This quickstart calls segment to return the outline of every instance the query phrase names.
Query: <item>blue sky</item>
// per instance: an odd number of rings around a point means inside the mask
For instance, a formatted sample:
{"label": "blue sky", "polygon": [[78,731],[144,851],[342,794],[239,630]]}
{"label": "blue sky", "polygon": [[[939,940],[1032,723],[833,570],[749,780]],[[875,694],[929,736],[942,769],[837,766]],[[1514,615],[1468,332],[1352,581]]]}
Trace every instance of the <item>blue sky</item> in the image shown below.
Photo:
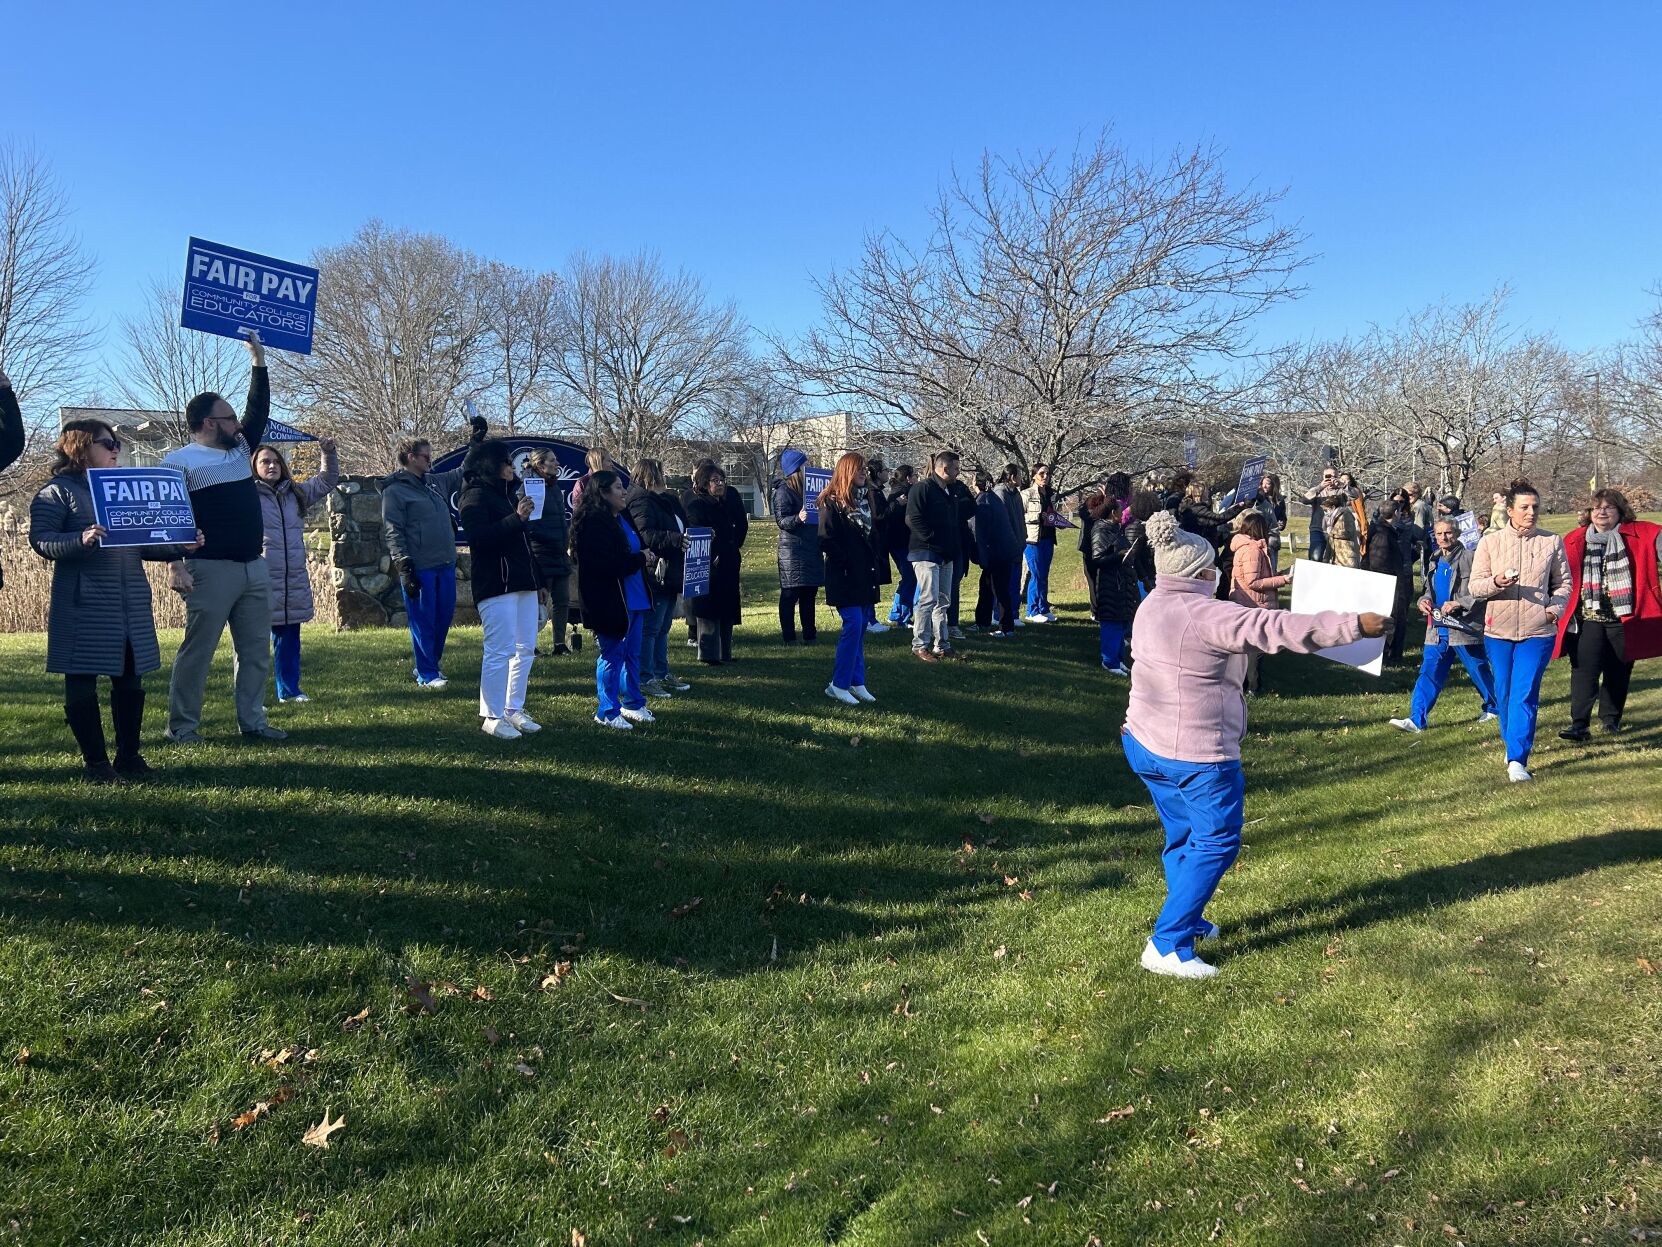
{"label": "blue sky", "polygon": [[982,153],[1068,147],[1108,124],[1131,152],[1155,156],[1198,141],[1219,144],[1235,181],[1288,190],[1282,213],[1309,234],[1308,296],[1264,321],[1263,340],[1353,333],[1439,299],[1473,300],[1509,280],[1516,320],[1584,349],[1619,340],[1656,301],[1645,290],[1662,279],[1662,106],[1652,57],[1662,42],[1662,5],[1502,4],[607,4],[547,0],[543,4],[10,5],[0,137],[30,141],[53,161],[101,268],[92,311],[105,319],[133,308],[148,277],[175,278],[190,234],[293,260],[347,237],[368,217],[443,234],[480,253],[527,266],[556,266],[570,250],[658,250],[671,265],[686,265],[764,330],[799,331],[816,313],[808,277],[853,260],[865,231],[887,227],[915,239],[942,178]]}

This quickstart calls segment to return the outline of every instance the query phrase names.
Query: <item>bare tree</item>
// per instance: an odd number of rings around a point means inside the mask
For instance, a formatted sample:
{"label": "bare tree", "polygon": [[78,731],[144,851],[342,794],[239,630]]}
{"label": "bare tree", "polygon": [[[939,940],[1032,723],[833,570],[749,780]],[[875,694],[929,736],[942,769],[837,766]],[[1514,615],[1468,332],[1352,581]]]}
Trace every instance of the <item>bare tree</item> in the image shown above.
{"label": "bare tree", "polygon": [[1600,438],[1657,461],[1657,443],[1662,437],[1662,284],[1652,290],[1658,305],[1640,325],[1637,339],[1620,345],[1607,363],[1599,393],[1596,416],[1601,421]]}
{"label": "bare tree", "polygon": [[786,448],[791,432],[806,413],[801,396],[773,370],[760,361],[754,361],[723,404],[711,412],[703,431],[711,440],[734,442],[739,448],[734,454],[760,488],[767,483],[776,455]]}
{"label": "bare tree", "polygon": [[487,387],[491,369],[481,261],[442,237],[394,229],[371,220],[347,243],[314,252],[313,264],[328,275],[320,281],[313,353],[309,356],[284,355],[276,362],[285,399],[317,429],[333,431],[357,461],[389,465],[398,440],[413,435],[441,438],[460,423],[463,400]]}
{"label": "bare tree", "polygon": [[622,461],[660,453],[667,439],[707,420],[727,402],[745,376],[745,330],[734,304],[712,304],[698,281],[684,271],[668,275],[656,257],[643,253],[627,258],[595,257],[580,253],[570,259],[556,301],[557,353],[551,366],[553,387],[566,393],[587,418],[589,439]]}
{"label": "bare tree", "polygon": [[68,200],[44,158],[29,148],[0,144],[0,360],[21,402],[33,395],[58,395],[75,380],[82,355],[91,345],[96,333],[81,314],[81,305],[90,288],[95,264],[70,228]]}
{"label": "bare tree", "polygon": [[1197,147],[1153,164],[1135,160],[1105,135],[1063,160],[1053,154],[1004,160],[986,154],[973,181],[955,177],[935,206],[932,234],[920,249],[885,233],[869,237],[858,264],[815,283],[823,302],[823,322],[796,345],[777,344],[803,392],[840,403],[872,419],[912,427],[985,461],[1059,464],[1058,476],[1087,476],[1113,466],[1132,441],[1158,430],[1169,438],[1233,400],[1227,374],[1247,351],[1247,330],[1258,311],[1293,294],[1300,237],[1271,218],[1276,194],[1231,190],[1215,152]]}
{"label": "bare tree", "polygon": [[508,433],[520,432],[524,415],[544,417],[536,423],[545,425],[551,404],[550,391],[557,351],[557,319],[560,279],[556,274],[534,272],[491,261],[481,273],[482,312],[487,333],[487,347],[493,366],[486,407],[500,410]]}
{"label": "bare tree", "polygon": [[119,368],[110,379],[123,401],[136,408],[165,413],[159,418],[176,444],[184,444],[190,437],[183,415],[188,400],[204,391],[235,395],[245,386],[248,363],[247,346],[235,340],[180,327],[179,321],[182,296],[181,285],[151,280],[142,312],[122,318],[119,326],[124,351]]}

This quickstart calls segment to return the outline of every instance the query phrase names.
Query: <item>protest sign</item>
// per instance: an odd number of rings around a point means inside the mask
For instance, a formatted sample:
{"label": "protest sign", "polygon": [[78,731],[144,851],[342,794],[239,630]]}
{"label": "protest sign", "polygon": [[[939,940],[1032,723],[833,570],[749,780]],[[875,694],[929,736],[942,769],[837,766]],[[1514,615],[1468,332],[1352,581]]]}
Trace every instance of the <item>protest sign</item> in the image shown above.
{"label": "protest sign", "polygon": [[317,291],[318,270],[191,237],[189,241],[180,326],[240,340],[251,327],[268,346],[304,354],[311,354]]}
{"label": "protest sign", "polygon": [[1256,456],[1246,460],[1242,467],[1234,497],[1234,503],[1251,502],[1257,498],[1261,489],[1267,460],[1264,456]]}
{"label": "protest sign", "polygon": [[547,483],[544,478],[533,474],[525,477],[522,482],[524,496],[533,500],[533,509],[530,520],[541,520],[546,499]]}
{"label": "protest sign", "polygon": [[686,529],[687,542],[682,593],[688,598],[707,596],[710,591],[710,583],[713,567],[712,549],[714,530],[705,526]]}
{"label": "protest sign", "polygon": [[107,547],[194,544],[198,533],[184,475],[178,469],[151,467],[87,469],[87,480],[92,497],[95,520],[109,532],[100,544]]}
{"label": "protest sign", "polygon": [[[1391,616],[1396,590],[1396,577],[1332,564],[1299,560],[1294,563],[1291,610],[1302,615],[1333,610],[1352,614],[1368,612]],[[1386,638],[1362,638],[1351,644],[1317,651],[1318,656],[1376,675],[1381,675]]]}
{"label": "protest sign", "polygon": [[807,512],[807,523],[818,524],[818,496],[831,482],[832,470],[805,466],[803,470],[804,486],[804,507]]}
{"label": "protest sign", "polygon": [[1468,510],[1453,517],[1457,526],[1460,541],[1467,550],[1475,550],[1481,539],[1481,532],[1477,515],[1473,512]]}
{"label": "protest sign", "polygon": [[1192,471],[1198,467],[1198,435],[1192,432],[1183,434],[1183,449],[1185,466]]}
{"label": "protest sign", "polygon": [[316,436],[275,419],[269,419],[261,442],[293,443],[318,441]]}

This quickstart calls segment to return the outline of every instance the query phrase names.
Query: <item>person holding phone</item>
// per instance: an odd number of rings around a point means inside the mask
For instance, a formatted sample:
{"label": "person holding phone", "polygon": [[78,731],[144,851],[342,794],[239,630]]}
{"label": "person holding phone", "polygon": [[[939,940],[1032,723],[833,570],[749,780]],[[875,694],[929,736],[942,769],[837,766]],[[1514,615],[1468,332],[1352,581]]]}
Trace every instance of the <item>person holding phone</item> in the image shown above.
{"label": "person holding phone", "polygon": [[1572,582],[1563,540],[1536,524],[1540,497],[1533,486],[1521,479],[1513,481],[1504,498],[1507,524],[1484,535],[1475,551],[1470,586],[1471,596],[1485,602],[1485,646],[1495,680],[1495,696],[1506,753],[1508,778],[1512,782],[1528,782],[1533,778],[1527,767],[1535,736],[1541,682],[1559,633],[1558,622],[1570,601]]}
{"label": "person holding phone", "polygon": [[1413,689],[1409,716],[1388,720],[1392,728],[1411,733],[1422,733],[1445,685],[1455,657],[1459,657],[1480,697],[1483,708],[1477,722],[1493,721],[1498,717],[1493,676],[1486,653],[1482,610],[1469,588],[1474,555],[1460,543],[1456,521],[1445,518],[1434,523],[1435,561],[1417,608],[1428,622],[1422,664]]}
{"label": "person holding phone", "polygon": [[636,725],[655,721],[639,683],[642,637],[652,603],[642,572],[651,573],[658,561],[657,555],[646,547],[627,508],[627,492],[620,475],[604,469],[593,473],[571,521],[572,554],[578,570],[579,593],[586,626],[595,633],[598,644],[596,679],[598,703],[594,721],[604,727],[630,731]]}

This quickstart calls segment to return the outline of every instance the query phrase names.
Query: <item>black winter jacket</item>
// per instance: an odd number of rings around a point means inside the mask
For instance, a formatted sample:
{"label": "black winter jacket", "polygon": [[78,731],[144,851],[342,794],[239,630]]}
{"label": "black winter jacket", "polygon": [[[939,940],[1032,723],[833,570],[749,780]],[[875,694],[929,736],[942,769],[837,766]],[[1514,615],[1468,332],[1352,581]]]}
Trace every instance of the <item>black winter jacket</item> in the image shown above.
{"label": "black winter jacket", "polygon": [[937,476],[932,475],[913,485],[908,495],[906,520],[910,535],[908,553],[930,556],[920,561],[956,562],[964,556],[963,533],[967,518],[960,513],[960,501],[955,491],[946,487]]}
{"label": "black winter jacket", "polygon": [[907,522],[907,514],[909,494],[914,485],[897,485],[890,488],[884,526],[886,546],[891,557],[898,563],[906,562],[910,546],[910,532]]}
{"label": "black winter jacket", "polygon": [[626,493],[627,511],[646,549],[653,551],[658,556],[659,566],[646,575],[647,586],[653,598],[676,597],[682,590],[685,566],[684,537],[687,523],[684,509],[677,495],[670,491],[652,491],[637,485]]}
{"label": "black winter jacket", "polygon": [[780,532],[776,557],[781,588],[819,587],[825,583],[825,571],[817,526],[799,519],[805,503],[802,496],[786,479],[776,482],[773,494],[774,515]]}
{"label": "black winter jacket", "polygon": [[570,576],[571,565],[568,551],[569,541],[568,493],[558,481],[546,481],[544,505],[541,516],[527,523],[527,532],[538,568],[545,584],[560,576]]}
{"label": "black winter jacket", "polygon": [[585,625],[599,636],[627,636],[630,625],[624,582],[630,575],[645,568],[644,553],[632,550],[619,520],[633,528],[634,523],[627,511],[615,516],[591,514],[573,533],[572,548],[577,567],[578,589]]}
{"label": "black winter jacket", "polygon": [[886,553],[880,553],[875,540],[876,528],[864,532],[853,516],[840,505],[834,503],[820,508],[819,536],[826,563],[826,602],[834,608],[868,606],[878,600],[878,560],[888,561]]}
{"label": "black winter jacket", "polygon": [[1086,566],[1093,588],[1093,613],[1098,622],[1129,622],[1133,617],[1139,602],[1134,549],[1124,530],[1111,520],[1097,519],[1090,524],[1090,547],[1086,557]]}
{"label": "black winter jacket", "polygon": [[459,521],[470,546],[472,561],[472,593],[475,604],[512,592],[536,591],[541,583],[526,530],[526,522],[517,514],[517,492],[512,482],[468,478],[459,498]]}
{"label": "black winter jacket", "polygon": [[[726,498],[734,492],[729,488],[721,499],[694,491],[683,496],[689,527],[708,527],[714,532],[711,549],[712,563],[709,594],[688,599],[688,609],[695,618],[738,624],[741,612],[740,581],[740,550],[748,521],[742,514],[737,516]],[[742,529],[737,520],[745,521]],[[742,512],[742,500],[737,510]]]}

